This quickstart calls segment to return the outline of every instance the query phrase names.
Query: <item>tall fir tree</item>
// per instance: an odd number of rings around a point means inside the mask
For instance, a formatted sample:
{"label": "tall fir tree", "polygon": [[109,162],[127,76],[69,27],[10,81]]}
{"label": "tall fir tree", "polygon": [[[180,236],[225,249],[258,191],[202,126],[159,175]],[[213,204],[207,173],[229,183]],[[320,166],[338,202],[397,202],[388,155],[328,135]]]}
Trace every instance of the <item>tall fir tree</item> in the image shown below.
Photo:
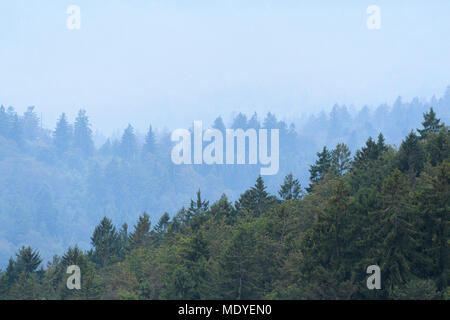
{"label": "tall fir tree", "polygon": [[22,146],[24,141],[23,126],[23,125],[18,115],[13,111],[15,110],[10,107],[8,110],[10,121],[9,132],[8,137],[17,143],[17,145]]}
{"label": "tall fir tree", "polygon": [[429,112],[427,112],[423,114],[424,120],[422,123],[423,129],[418,129],[417,131],[419,132],[421,139],[425,139],[428,135],[428,134],[432,132],[436,134],[438,133],[440,129],[444,127],[444,126],[436,116],[436,114],[433,109],[432,107],[431,107]]}
{"label": "tall fir tree", "polygon": [[248,127],[256,130],[260,129],[260,125],[256,111],[249,120],[248,123]]}
{"label": "tall fir tree", "polygon": [[74,126],[73,147],[81,154],[85,156],[91,156],[94,151],[94,145],[92,137],[92,129],[91,131],[89,120],[86,114],[86,111],[82,109],[78,113],[78,115],[75,120]]}
{"label": "tall fir tree", "polygon": [[381,133],[379,133],[377,140],[377,144],[378,154],[381,155],[388,150],[388,148],[385,143],[385,139],[383,134]]}
{"label": "tall fir tree", "polygon": [[379,244],[377,247],[378,252],[374,255],[378,257],[379,265],[383,273],[383,278],[384,286],[389,292],[393,289],[395,285],[405,284],[412,276],[412,267],[415,261],[421,260],[420,254],[417,249],[420,234],[415,226],[417,215],[408,181],[398,169],[395,169],[393,173],[385,179],[378,197],[381,205],[381,209],[376,214],[377,219],[373,227],[376,232],[376,238]]}
{"label": "tall fir tree", "polygon": [[154,228],[154,230],[157,236],[159,236],[164,233],[167,232],[169,223],[170,223],[170,217],[168,213],[166,211],[161,217],[158,222]]}
{"label": "tall fir tree", "polygon": [[328,149],[324,146],[322,151],[317,153],[318,158],[313,166],[312,164],[309,170],[311,184],[308,189],[307,187],[308,192],[312,192],[312,186],[320,181],[330,169],[332,162],[332,158],[331,154]]}
{"label": "tall fir tree", "polygon": [[317,219],[312,227],[305,235],[302,240],[302,248],[303,260],[300,266],[306,284],[307,297],[315,299],[350,299],[356,291],[356,286],[354,282],[354,276],[355,262],[359,254],[357,248],[354,244],[354,240],[357,233],[353,222],[354,218],[352,200],[349,186],[341,179],[334,188],[332,195],[323,211],[318,215]]}
{"label": "tall fir tree", "polygon": [[145,142],[142,149],[142,153],[145,155],[150,153],[153,154],[156,152],[156,138],[151,125],[150,125],[147,133],[145,138]]}
{"label": "tall fir tree", "polygon": [[25,139],[30,140],[34,140],[38,137],[39,131],[39,124],[40,120],[35,111],[34,110],[35,106],[30,106],[24,114],[22,119],[23,125],[23,132]]}
{"label": "tall fir tree", "polygon": [[256,216],[254,217],[258,217],[263,213],[270,208],[270,206],[276,202],[276,198],[274,196],[270,196],[266,190],[267,189],[261,176],[258,176],[255,185],[249,190],[248,190],[242,194],[236,204],[237,209],[245,209],[252,212]]}
{"label": "tall fir tree", "polygon": [[147,213],[143,213],[143,214],[139,216],[138,223],[135,225],[134,230],[129,237],[130,248],[135,249],[144,247],[150,244],[151,237],[150,232],[151,223],[149,215]]}
{"label": "tall fir tree", "polygon": [[125,130],[122,136],[120,148],[121,152],[120,153],[121,157],[128,160],[132,160],[136,157],[138,150],[138,148],[135,134],[134,133],[134,128],[129,124],[127,128]]}
{"label": "tall fir tree", "polygon": [[356,152],[354,161],[356,166],[362,166],[366,163],[373,160],[377,160],[380,154],[379,146],[377,144],[372,138],[373,137],[369,137],[369,138],[366,142],[365,146],[364,146],[359,150]]}
{"label": "tall fir tree", "polygon": [[398,157],[399,165],[399,169],[403,172],[414,172],[418,176],[423,169],[425,164],[425,154],[423,148],[423,146],[418,137],[414,132],[410,132],[406,138],[402,143],[399,150]]}
{"label": "tall fir tree", "polygon": [[217,117],[214,122],[212,127],[222,132],[222,133],[225,137],[226,131],[226,127],[221,116]]}
{"label": "tall fir tree", "polygon": [[29,274],[36,271],[41,263],[42,263],[42,260],[38,251],[34,250],[30,247],[25,247],[23,246],[16,255],[17,259],[15,267],[18,269],[19,273],[24,272],[26,273],[24,274]]}
{"label": "tall fir tree", "polygon": [[424,267],[420,272],[425,276],[430,276],[436,280],[438,289],[443,290],[450,285],[450,213],[450,162],[445,161],[434,169],[433,176],[425,175],[425,182],[420,188],[417,195],[423,223],[422,228],[424,232],[421,250],[425,253],[428,258]]}
{"label": "tall fir tree", "polygon": [[338,143],[336,147],[331,153],[331,167],[337,176],[341,176],[347,172],[351,167],[351,153],[349,149],[346,144],[342,143]]}
{"label": "tall fir tree", "polygon": [[289,173],[284,179],[284,181],[279,192],[278,192],[280,197],[285,201],[290,200],[296,200],[300,198],[302,194],[301,186],[299,180],[294,178],[292,173]]}
{"label": "tall fir tree", "polygon": [[53,133],[53,140],[55,147],[59,154],[62,154],[68,150],[70,146],[72,137],[72,128],[68,122],[65,113],[62,113],[59,119],[58,120],[56,127]]}
{"label": "tall fir tree", "polygon": [[116,229],[111,220],[106,217],[104,217],[100,223],[95,229],[91,238],[91,243],[94,249],[91,253],[92,260],[98,265],[102,267],[106,266],[117,259],[119,254],[120,248],[120,241],[118,233]]}

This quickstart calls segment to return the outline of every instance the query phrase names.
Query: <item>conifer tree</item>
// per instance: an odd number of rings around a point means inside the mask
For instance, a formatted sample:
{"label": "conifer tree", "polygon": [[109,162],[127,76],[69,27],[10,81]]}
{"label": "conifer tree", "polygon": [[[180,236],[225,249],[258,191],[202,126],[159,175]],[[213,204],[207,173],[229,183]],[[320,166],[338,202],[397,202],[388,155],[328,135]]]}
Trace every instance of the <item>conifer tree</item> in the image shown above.
{"label": "conifer tree", "polygon": [[23,129],[24,137],[28,140],[32,140],[36,139],[39,133],[39,119],[37,115],[34,111],[35,106],[30,106],[24,114],[22,119],[23,125]]}
{"label": "conifer tree", "polygon": [[22,246],[22,247],[17,255],[16,268],[18,269],[19,273],[24,272],[26,273],[24,274],[29,274],[36,271],[39,266],[42,262],[39,252],[38,252],[30,247],[26,247]]}
{"label": "conifer tree", "polygon": [[61,154],[68,150],[71,142],[72,134],[72,129],[68,122],[67,121],[65,113],[62,113],[57,123],[56,128],[53,133],[54,144],[58,152]]}
{"label": "conifer tree", "polygon": [[33,140],[37,138],[39,133],[39,118],[34,110],[34,106],[29,106],[31,107],[28,107],[26,112],[24,112],[22,119],[24,137],[28,140]]}
{"label": "conifer tree", "polygon": [[290,200],[295,200],[300,198],[302,193],[300,183],[298,179],[294,179],[292,173],[290,173],[285,177],[283,185],[281,185],[281,188],[279,192],[279,196],[285,201]]}
{"label": "conifer tree", "polygon": [[147,134],[146,134],[144,146],[143,145],[142,151],[144,155],[150,153],[155,153],[156,149],[156,140],[155,135],[152,129],[152,127],[150,124]]}
{"label": "conifer tree", "polygon": [[203,201],[201,197],[201,193],[200,189],[199,189],[196,194],[196,201],[195,201],[191,199],[190,206],[187,212],[188,217],[186,218],[189,222],[195,215],[200,214],[204,214],[208,209],[209,205],[209,201]]}
{"label": "conifer tree", "polygon": [[99,150],[100,154],[104,155],[105,156],[109,156],[113,154],[113,148],[110,140],[109,137],[101,147]]}
{"label": "conifer tree", "polygon": [[129,124],[127,128],[125,130],[121,140],[121,144],[120,146],[121,152],[121,156],[125,159],[131,160],[134,159],[137,153],[138,149],[137,144],[136,137],[134,133],[134,128]]}
{"label": "conifer tree", "polygon": [[129,247],[129,241],[128,228],[128,224],[124,222],[120,230],[119,231],[119,241],[120,245],[119,254],[121,260],[123,260],[125,258],[127,251]]}
{"label": "conifer tree", "polygon": [[450,245],[449,241],[450,237],[450,162],[446,161],[434,169],[434,176],[426,176],[427,180],[418,193],[418,197],[420,205],[420,211],[423,216],[423,230],[424,230],[422,250],[429,258],[422,274],[431,276],[437,280],[438,289],[442,290],[450,285]]}
{"label": "conifer tree", "polygon": [[161,217],[158,222],[154,228],[155,233],[158,235],[165,233],[167,230],[170,219],[170,217],[168,213],[166,211]]}
{"label": "conifer tree", "polygon": [[341,176],[349,170],[351,166],[351,161],[350,157],[351,153],[349,149],[346,144],[342,143],[338,143],[336,147],[331,153],[331,166],[334,172],[339,176]]}
{"label": "conifer tree", "polygon": [[146,246],[150,244],[150,231],[151,223],[150,218],[148,214],[144,212],[143,214],[139,216],[138,222],[135,226],[134,232],[130,234],[130,241],[129,239],[131,249],[141,248]]}
{"label": "conifer tree", "polygon": [[221,116],[217,117],[214,122],[212,127],[222,132],[222,133],[225,137],[226,129],[226,127]]}
{"label": "conifer tree", "polygon": [[385,152],[386,152],[388,148],[387,147],[385,143],[385,139],[383,134],[381,133],[379,133],[377,140],[377,144],[378,154],[381,155]]}
{"label": "conifer tree", "polygon": [[221,198],[211,206],[210,211],[213,217],[220,219],[225,217],[225,222],[230,225],[233,225],[236,221],[237,216],[236,215],[236,211],[231,202],[229,202],[228,197],[224,194],[222,194]]}
{"label": "conifer tree", "polygon": [[352,222],[354,218],[349,186],[341,179],[336,186],[323,212],[319,214],[316,221],[312,227],[305,235],[302,240],[302,253],[304,258],[300,267],[308,284],[307,287],[308,297],[318,299],[350,299],[352,295],[356,290],[353,281],[354,276],[352,272],[355,267],[355,262],[359,254],[357,249],[354,245],[355,227]]}
{"label": "conifer tree", "polygon": [[360,149],[362,150],[358,150],[356,153],[354,161],[356,166],[361,166],[363,165],[369,161],[378,159],[380,152],[379,147],[375,141],[370,137],[369,138],[366,142],[365,146]]}
{"label": "conifer tree", "polygon": [[411,278],[412,272],[412,264],[420,258],[417,248],[418,244],[419,232],[414,226],[415,209],[411,198],[410,187],[407,180],[397,168],[393,173],[385,179],[379,197],[382,209],[377,212],[377,221],[373,227],[375,228],[377,241],[380,243],[377,255],[380,262],[380,267],[383,273],[384,285],[388,290],[392,290],[395,285],[403,284]]}
{"label": "conifer tree", "polygon": [[270,129],[274,129],[278,128],[278,121],[276,117],[273,113],[269,112],[268,112],[264,120],[263,124],[263,128]]}
{"label": "conifer tree", "polygon": [[223,275],[219,280],[220,284],[220,296],[226,299],[257,299],[259,292],[258,283],[260,264],[258,266],[255,251],[256,241],[256,237],[248,225],[243,225],[233,232],[231,240],[224,249],[219,261],[220,265],[220,274]]}
{"label": "conifer tree", "polygon": [[402,172],[415,172],[418,176],[424,167],[425,160],[425,156],[422,144],[417,136],[414,132],[410,132],[410,133],[402,143],[398,154],[399,168]]}
{"label": "conifer tree", "polygon": [[87,260],[85,256],[82,251],[77,247],[79,246],[75,246],[73,247],[69,247],[68,249],[63,255],[61,259],[61,263],[65,266],[75,265],[79,266],[82,271],[87,264]]}
{"label": "conifer tree", "polygon": [[257,130],[260,128],[260,122],[259,124],[257,113],[255,112],[249,120],[248,123],[248,127]]}
{"label": "conifer tree", "polygon": [[23,130],[23,126],[18,115],[14,111],[11,107],[7,110],[10,115],[10,121],[9,132],[8,137],[17,143],[17,145],[21,146],[23,144],[24,140]]}
{"label": "conifer tree", "polygon": [[437,118],[435,113],[432,107],[431,107],[429,112],[427,112],[423,114],[424,120],[422,123],[423,129],[418,129],[419,134],[421,139],[425,139],[428,135],[428,134],[432,132],[436,134],[438,133],[440,129],[444,127],[444,125],[440,123],[440,119]]}
{"label": "conifer tree", "polygon": [[237,209],[243,208],[253,212],[256,218],[258,217],[270,207],[276,200],[274,196],[269,196],[266,190],[267,189],[261,176],[258,176],[256,183],[253,187],[242,194],[236,204]]}
{"label": "conifer tree", "polygon": [[106,217],[104,217],[100,223],[95,229],[91,238],[91,242],[94,250],[91,254],[93,261],[100,266],[103,267],[116,260],[118,256],[120,248],[119,236],[111,220]]}
{"label": "conifer tree", "polygon": [[194,229],[192,230],[197,230],[200,225],[204,219],[205,214],[208,209],[209,205],[209,201],[206,201],[202,200],[201,196],[201,192],[199,189],[196,194],[197,197],[195,201],[191,199],[190,206],[186,212],[186,214],[184,218],[184,222],[190,225]]}
{"label": "conifer tree", "polygon": [[426,158],[430,162],[432,166],[436,166],[443,162],[446,158],[447,160],[450,156],[450,130],[446,130],[446,128],[442,128],[437,135],[433,132],[427,135],[424,148],[426,153]]}
{"label": "conifer tree", "polygon": [[233,129],[239,129],[246,130],[248,126],[248,121],[246,115],[240,113],[234,118],[232,126]]}
{"label": "conifer tree", "polygon": [[317,155],[318,159],[316,160],[315,164],[311,166],[309,170],[310,174],[310,178],[311,184],[309,188],[307,189],[309,193],[310,192],[312,191],[312,186],[320,181],[330,169],[332,159],[331,154],[326,147],[327,146],[324,146],[322,152],[318,152]]}
{"label": "conifer tree", "polygon": [[86,111],[82,109],[79,112],[74,124],[74,130],[73,145],[76,150],[85,156],[91,156],[94,151],[94,144],[92,138],[92,129],[91,131],[89,120],[86,114]]}

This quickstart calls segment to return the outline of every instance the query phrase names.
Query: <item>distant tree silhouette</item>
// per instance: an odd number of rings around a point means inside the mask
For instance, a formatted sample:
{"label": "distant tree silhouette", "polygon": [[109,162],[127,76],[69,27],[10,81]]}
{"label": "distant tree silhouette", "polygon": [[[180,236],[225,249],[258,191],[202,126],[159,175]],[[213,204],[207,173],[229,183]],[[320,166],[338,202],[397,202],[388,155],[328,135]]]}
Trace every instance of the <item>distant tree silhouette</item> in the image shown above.
{"label": "distant tree silhouette", "polygon": [[135,134],[134,133],[134,128],[129,124],[127,128],[125,130],[122,136],[120,148],[120,156],[125,159],[131,160],[134,159],[138,151],[137,143]]}
{"label": "distant tree silhouette", "polygon": [[90,127],[90,123],[85,110],[80,110],[74,124],[74,132],[73,145],[82,155],[87,156],[91,156],[94,151],[94,144],[92,138],[92,131]]}
{"label": "distant tree silhouette", "polygon": [[56,127],[53,133],[53,140],[55,147],[60,154],[64,153],[65,152],[69,149],[72,137],[72,129],[66,118],[65,112],[64,114],[63,112],[58,120]]}

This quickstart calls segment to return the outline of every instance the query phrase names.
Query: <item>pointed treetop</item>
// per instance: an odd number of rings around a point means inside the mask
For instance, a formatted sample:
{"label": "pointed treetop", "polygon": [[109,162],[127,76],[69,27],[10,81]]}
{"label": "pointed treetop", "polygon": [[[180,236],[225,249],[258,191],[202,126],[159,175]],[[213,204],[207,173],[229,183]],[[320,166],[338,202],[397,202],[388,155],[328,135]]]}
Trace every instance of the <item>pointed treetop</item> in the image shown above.
{"label": "pointed treetop", "polygon": [[421,139],[425,139],[427,135],[432,132],[434,133],[438,133],[441,128],[445,125],[440,123],[440,119],[437,118],[435,113],[432,107],[431,107],[429,112],[423,113],[424,121],[422,122],[423,128],[422,130],[418,129],[419,134],[420,132]]}
{"label": "pointed treetop", "polygon": [[156,140],[155,135],[153,131],[151,124],[145,138],[145,143],[143,147],[143,152],[144,154],[149,153],[154,153],[156,148]]}
{"label": "pointed treetop", "polygon": [[294,179],[292,173],[290,173],[284,178],[284,182],[281,186],[281,188],[279,192],[280,197],[285,201],[290,200],[295,200],[300,198],[302,193],[300,183],[298,179]]}

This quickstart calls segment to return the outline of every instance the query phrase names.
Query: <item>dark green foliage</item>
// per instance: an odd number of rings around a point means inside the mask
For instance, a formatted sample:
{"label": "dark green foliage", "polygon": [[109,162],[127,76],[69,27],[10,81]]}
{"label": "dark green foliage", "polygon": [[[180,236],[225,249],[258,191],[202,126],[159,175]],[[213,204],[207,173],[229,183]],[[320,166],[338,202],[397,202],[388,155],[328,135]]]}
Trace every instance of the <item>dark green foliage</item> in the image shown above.
{"label": "dark green foliage", "polygon": [[284,201],[289,200],[296,200],[300,198],[302,193],[300,182],[299,183],[298,179],[294,179],[292,173],[290,173],[285,177],[283,185],[281,185],[281,188],[279,192],[279,195]]}
{"label": "dark green foliage", "polygon": [[431,300],[436,299],[440,296],[437,290],[436,285],[433,280],[410,280],[406,285],[402,286],[396,286],[393,291],[392,297],[395,299],[404,300]]}
{"label": "dark green foliage", "polygon": [[210,212],[213,217],[218,220],[222,220],[231,225],[235,224],[237,219],[237,213],[231,202],[229,202],[227,197],[224,193],[220,199],[220,200],[213,204],[210,209]]}
{"label": "dark green foliage", "polygon": [[[332,157],[331,154],[326,147],[325,145],[322,151],[322,152],[317,153],[317,155],[318,159],[316,160],[315,164],[311,166],[310,170],[310,178],[311,184],[313,184],[319,182],[329,170],[331,166]],[[308,191],[312,190],[311,185]]]}
{"label": "dark green foliage", "polygon": [[433,176],[424,175],[424,182],[418,189],[417,196],[419,204],[419,211],[423,217],[421,223],[423,232],[422,239],[422,246],[421,250],[427,257],[426,263],[423,267],[423,272],[437,281],[438,289],[443,290],[450,284],[450,213],[450,162],[446,161],[433,170],[434,172]]}
{"label": "dark green foliage", "polygon": [[42,270],[38,270],[39,265],[43,262],[38,252],[30,247],[25,247],[23,246],[16,255],[16,260],[10,259],[5,273],[1,275],[2,284],[6,287],[6,296],[3,298],[18,299],[23,299],[27,300],[38,299],[40,294],[40,285],[38,280],[42,276],[43,272]]}
{"label": "dark green foliage", "polygon": [[429,133],[425,142],[425,146],[424,148],[429,161],[432,166],[436,166],[444,161],[444,159],[448,159],[450,155],[450,140],[449,135],[446,128],[442,128],[437,134],[433,132]]}
{"label": "dark green foliage", "polygon": [[130,234],[129,239],[129,244],[131,249],[135,249],[147,246],[150,244],[150,230],[151,224],[149,215],[147,213],[143,213],[143,215],[139,216],[139,219],[137,225],[133,228],[135,228],[134,232]]}
{"label": "dark green foliage", "polygon": [[166,232],[167,231],[167,227],[170,220],[170,217],[168,213],[164,213],[157,224],[154,229],[157,234],[161,234]]}
{"label": "dark green foliage", "polygon": [[377,160],[380,155],[380,147],[371,137],[366,141],[366,145],[356,152],[356,155],[354,161],[356,166],[360,165],[371,160]]}
{"label": "dark green foliage", "polygon": [[[449,132],[442,128],[437,133],[432,130],[420,139],[413,132],[407,136],[398,151],[386,144],[381,133],[376,142],[370,137],[351,162],[348,148],[343,144],[337,144],[334,150],[323,149],[310,171],[312,184],[308,193],[302,193],[300,183],[291,173],[286,176],[278,194],[282,201],[270,194],[261,175],[257,179],[255,185],[244,192],[233,205],[224,194],[211,205],[202,196],[199,190],[187,209],[183,206],[174,217],[165,212],[152,231],[150,215],[142,213],[130,235],[126,223],[117,231],[111,220],[104,217],[91,236],[92,249],[86,252],[71,246],[61,257],[55,256],[44,270],[38,251],[23,246],[0,275],[0,299],[450,299],[450,185]],[[90,191],[94,200],[109,203],[111,199],[102,200],[106,191],[97,188],[95,181],[106,179],[108,188],[120,194],[124,193],[123,184],[130,181],[117,173],[132,162],[113,158],[104,171],[92,165]],[[65,285],[68,277],[66,267],[74,264],[80,267],[82,274],[82,290],[69,291]],[[376,264],[381,268],[381,290],[368,290],[366,267]],[[53,202],[46,188],[36,195],[51,208]],[[264,126],[281,126],[273,115],[267,115]],[[238,122],[256,126],[257,120],[239,116]],[[346,113],[336,107],[334,117]],[[0,123],[7,113],[0,108]]]}
{"label": "dark green foliage", "polygon": [[422,170],[423,170],[425,162],[425,154],[423,150],[423,145],[419,142],[419,138],[412,131],[401,144],[398,156],[399,165],[399,169],[403,172],[410,172],[419,175]]}
{"label": "dark green foliage", "polygon": [[[139,132],[135,129],[138,151],[131,160],[122,155],[122,138],[115,132],[112,136],[104,137],[101,132],[90,125],[86,112],[81,111],[74,120],[67,116],[61,123],[61,135],[55,133],[58,122],[51,128],[42,128],[37,107],[24,113],[18,112],[12,107],[4,106],[0,111],[0,205],[3,227],[0,240],[7,243],[0,252],[0,259],[4,268],[14,247],[19,247],[25,243],[38,247],[43,256],[51,257],[55,250],[59,252],[76,242],[85,250],[93,227],[106,215],[118,223],[125,221],[134,221],[141,212],[148,212],[153,223],[157,222],[160,214],[167,211],[173,216],[183,204],[188,209],[190,200],[198,189],[202,189],[202,198],[217,200],[224,192],[233,204],[248,186],[252,185],[260,170],[259,165],[218,165],[174,166],[170,158],[171,140],[169,131],[151,128],[157,144],[153,152],[145,153],[145,141]],[[280,166],[278,175],[264,178],[269,191],[279,197],[277,187],[283,183],[283,178],[291,172],[303,187],[309,187],[309,165],[315,162],[315,155],[324,145],[336,148],[339,142],[345,142],[354,155],[368,137],[383,132],[388,142],[399,146],[408,129],[420,126],[423,111],[428,111],[431,104],[442,120],[449,118],[449,94],[427,105],[418,101],[408,104],[402,101],[401,108],[390,108],[384,105],[373,111],[367,108],[356,114],[349,112],[345,106],[336,106],[329,115],[324,112],[300,122],[290,123],[278,120],[273,113],[265,117],[255,114],[239,115],[238,124],[244,128],[259,128],[264,125],[280,129]],[[358,171],[356,175],[348,176],[353,192],[357,188],[373,193],[372,188],[364,188],[374,180],[382,180],[385,171],[392,171],[391,165],[398,167],[398,163],[381,160],[397,154],[393,147],[384,145],[387,149],[374,162],[352,165],[352,171]],[[425,164],[437,165],[447,157],[449,152],[448,127],[443,127],[437,134],[431,133],[422,140],[425,154]],[[230,127],[234,119],[227,122],[219,118],[211,125],[222,131]],[[325,174],[331,179],[342,171],[332,166]],[[48,117],[43,114],[43,124],[48,125]],[[98,148],[94,148],[92,140],[96,142]]]}
{"label": "dark green foliage", "polygon": [[432,107],[431,107],[429,112],[423,114],[424,120],[422,123],[423,129],[418,129],[417,131],[419,132],[422,139],[426,138],[431,132],[437,134],[444,126],[436,116],[436,115]]}
{"label": "dark green foliage", "polygon": [[276,202],[276,198],[274,196],[270,196],[266,191],[267,187],[265,185],[263,180],[261,176],[259,176],[256,181],[256,184],[249,190],[242,194],[236,204],[236,208],[240,209],[244,209],[248,211],[253,213],[256,217],[260,216],[262,213],[270,208],[270,206]]}
{"label": "dark green foliage", "polygon": [[187,211],[185,217],[185,223],[190,224],[194,224],[199,222],[199,219],[203,219],[202,218],[208,209],[209,203],[209,201],[203,201],[201,197],[201,192],[199,189],[196,194],[197,197],[195,201],[191,199],[190,206]]}
{"label": "dark green foliage", "polygon": [[336,147],[331,153],[331,165],[332,169],[337,176],[341,176],[347,172],[351,167],[351,161],[350,157],[351,153],[348,147],[348,146],[343,143],[339,143]]}
{"label": "dark green foliage", "polygon": [[34,250],[30,247],[22,247],[17,255],[17,259],[14,266],[15,272],[21,273],[30,274],[36,271],[42,261],[38,252]]}
{"label": "dark green foliage", "polygon": [[219,261],[220,265],[220,272],[223,276],[220,283],[221,289],[221,297],[227,299],[254,299],[261,295],[259,291],[264,288],[258,287],[258,279],[261,274],[261,266],[257,262],[257,252],[255,251],[256,241],[256,236],[249,225],[243,225],[234,231],[229,241],[226,245]]}
{"label": "dark green foliage", "polygon": [[119,235],[116,230],[110,219],[104,217],[100,223],[95,229],[91,238],[91,242],[94,249],[91,253],[92,260],[99,266],[103,267],[112,262],[116,260],[119,254],[120,248],[120,240]]}
{"label": "dark green foliage", "polygon": [[412,274],[412,261],[416,261],[421,258],[420,253],[417,249],[419,233],[414,226],[415,212],[412,202],[410,188],[407,180],[399,170],[395,170],[392,174],[385,179],[379,197],[382,209],[377,212],[376,222],[374,226],[378,243],[382,243],[378,248],[377,256],[379,257],[380,267],[383,271],[383,277],[386,288],[392,289],[395,283],[402,284],[409,280]]}

